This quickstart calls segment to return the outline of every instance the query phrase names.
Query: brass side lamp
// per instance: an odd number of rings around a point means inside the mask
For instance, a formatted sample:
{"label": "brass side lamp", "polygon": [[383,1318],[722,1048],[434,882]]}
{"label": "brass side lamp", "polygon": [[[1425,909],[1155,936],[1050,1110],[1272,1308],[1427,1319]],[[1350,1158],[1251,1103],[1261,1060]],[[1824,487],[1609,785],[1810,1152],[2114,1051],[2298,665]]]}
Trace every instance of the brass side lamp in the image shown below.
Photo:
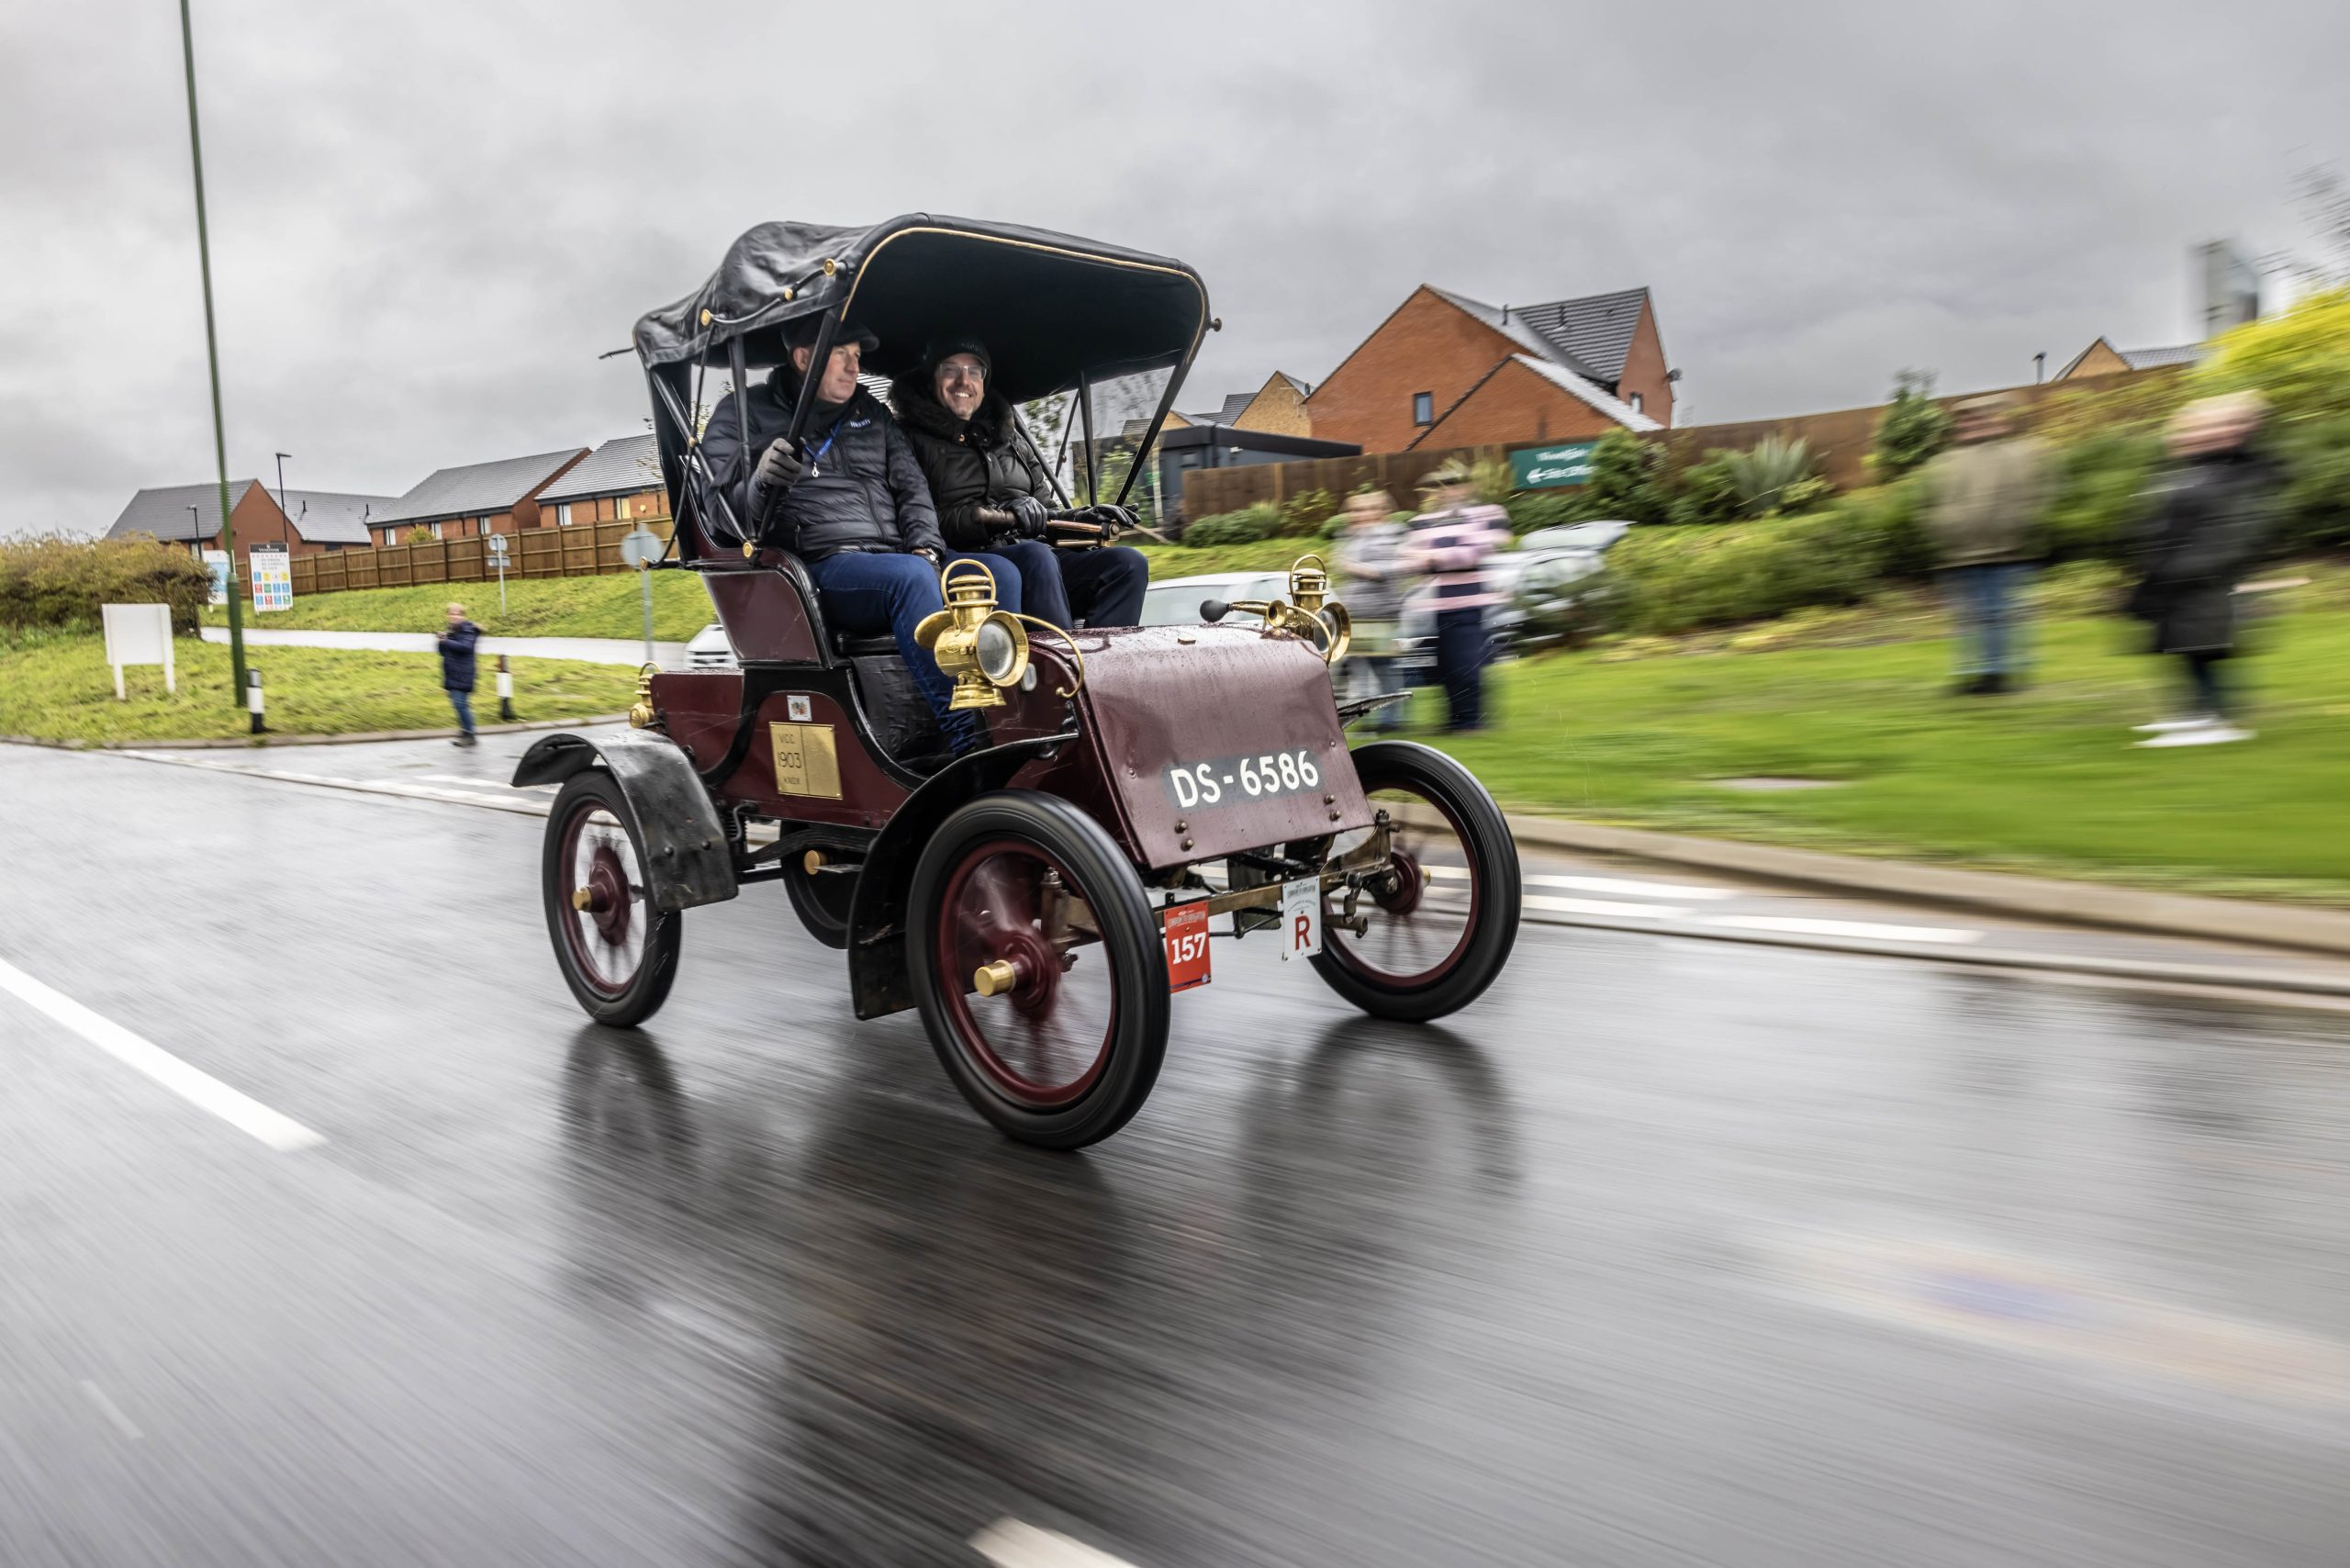
{"label": "brass side lamp", "polygon": [[1029,640],[1018,616],[998,609],[993,574],[979,561],[959,559],[950,562],[940,576],[946,608],[924,618],[916,627],[914,637],[955,684],[949,709],[957,711],[1003,705],[1002,689],[1020,684],[1029,664]]}

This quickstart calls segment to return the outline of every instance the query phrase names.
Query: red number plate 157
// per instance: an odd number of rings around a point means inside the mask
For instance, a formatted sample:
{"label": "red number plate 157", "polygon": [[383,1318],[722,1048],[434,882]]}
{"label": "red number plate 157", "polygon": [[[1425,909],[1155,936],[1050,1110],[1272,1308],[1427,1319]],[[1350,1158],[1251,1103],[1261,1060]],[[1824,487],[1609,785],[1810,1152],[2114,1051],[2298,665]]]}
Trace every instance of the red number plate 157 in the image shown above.
{"label": "red number plate 157", "polygon": [[1170,906],[1162,914],[1163,934],[1170,992],[1178,992],[1206,984],[1211,980],[1209,918],[1206,901],[1203,900]]}

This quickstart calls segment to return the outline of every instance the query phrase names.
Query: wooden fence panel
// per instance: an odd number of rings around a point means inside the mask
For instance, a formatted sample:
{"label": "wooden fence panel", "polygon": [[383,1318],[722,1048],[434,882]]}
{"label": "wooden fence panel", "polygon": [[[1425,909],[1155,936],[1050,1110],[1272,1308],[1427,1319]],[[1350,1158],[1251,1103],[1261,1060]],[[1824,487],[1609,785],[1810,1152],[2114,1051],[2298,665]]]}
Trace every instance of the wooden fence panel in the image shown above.
{"label": "wooden fence panel", "polygon": [[[297,596],[364,588],[491,582],[497,577],[496,566],[481,536],[386,546],[357,547],[293,559]],[[674,531],[673,520],[663,517],[527,530],[509,534],[507,577],[532,578],[591,576],[628,571],[619,554],[620,542],[634,528],[642,526],[666,541]]]}

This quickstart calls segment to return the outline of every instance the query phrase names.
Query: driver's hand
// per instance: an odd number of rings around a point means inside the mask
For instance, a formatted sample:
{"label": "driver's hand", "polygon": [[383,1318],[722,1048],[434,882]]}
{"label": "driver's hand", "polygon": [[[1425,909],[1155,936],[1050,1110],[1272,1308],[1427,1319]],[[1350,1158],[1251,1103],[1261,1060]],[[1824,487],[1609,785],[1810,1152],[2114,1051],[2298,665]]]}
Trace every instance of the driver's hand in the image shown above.
{"label": "driver's hand", "polygon": [[1048,509],[1034,496],[1023,495],[1012,498],[1006,509],[1013,516],[1013,531],[1019,537],[1024,539],[1038,539],[1044,537],[1049,515]]}
{"label": "driver's hand", "polygon": [[788,437],[779,437],[770,443],[757,464],[754,476],[755,486],[763,496],[771,498],[782,495],[800,480],[805,470],[805,463],[792,451]]}
{"label": "driver's hand", "polygon": [[1088,509],[1088,521],[1121,531],[1138,527],[1138,518],[1133,510],[1122,506],[1102,504]]}

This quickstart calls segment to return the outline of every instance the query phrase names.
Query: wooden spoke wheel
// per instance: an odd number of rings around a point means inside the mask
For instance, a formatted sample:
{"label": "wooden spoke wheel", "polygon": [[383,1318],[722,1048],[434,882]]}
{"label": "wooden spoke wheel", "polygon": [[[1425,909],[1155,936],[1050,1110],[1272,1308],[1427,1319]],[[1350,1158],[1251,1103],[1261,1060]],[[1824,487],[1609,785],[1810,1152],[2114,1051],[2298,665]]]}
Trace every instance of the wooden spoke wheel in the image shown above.
{"label": "wooden spoke wheel", "polygon": [[1108,1137],[1131,1117],[1147,1097],[1163,1057],[1169,1011],[1163,948],[1138,878],[1107,834],[1085,813],[1053,796],[1004,790],[970,801],[943,823],[917,862],[907,909],[912,976],[924,1025],[950,1078],[980,1114],[1011,1137],[1052,1148],[1075,1148]]}
{"label": "wooden spoke wheel", "polygon": [[682,915],[659,912],[652,903],[643,868],[647,861],[641,832],[619,786],[599,767],[575,774],[559,793],[549,821],[543,860],[543,900],[554,946],[566,982],[588,1013],[599,1022],[621,1027],[639,1024],[663,1005],[674,980],[681,945]]}
{"label": "wooden spoke wheel", "polygon": [[[1389,865],[1326,892],[1325,951],[1311,961],[1337,993],[1373,1016],[1422,1023],[1454,1013],[1481,995],[1507,963],[1521,913],[1522,879],[1515,846],[1503,815],[1476,778],[1448,756],[1416,744],[1392,741],[1369,744],[1351,754],[1370,801],[1392,819]],[[1342,834],[1330,847],[1334,857],[1361,846],[1368,834]]]}

